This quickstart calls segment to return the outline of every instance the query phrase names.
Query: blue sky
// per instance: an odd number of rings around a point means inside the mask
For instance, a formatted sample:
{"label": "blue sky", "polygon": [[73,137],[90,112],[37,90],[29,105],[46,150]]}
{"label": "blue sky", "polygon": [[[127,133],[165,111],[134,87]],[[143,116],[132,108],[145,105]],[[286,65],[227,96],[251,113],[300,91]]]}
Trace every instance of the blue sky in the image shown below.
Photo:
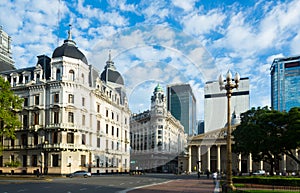
{"label": "blue sky", "polygon": [[190,83],[197,99],[198,118],[203,119],[203,90],[205,82],[217,79],[220,73],[225,74],[229,68],[232,73],[238,72],[243,77],[250,77],[250,107],[270,105],[270,66],[274,58],[300,55],[300,0],[281,1],[261,0],[234,1],[230,0],[162,0],[158,1],[138,0],[93,0],[89,1],[79,0],[66,1],[62,0],[0,0],[0,25],[12,38],[12,50],[16,68],[32,66],[36,64],[38,55],[45,54],[51,57],[55,48],[62,44],[63,40],[67,38],[67,31],[72,23],[72,36],[80,50],[85,54],[90,63],[102,72],[110,49],[116,67],[124,76],[131,112],[139,112],[149,109],[150,100],[154,87],[159,83],[163,86],[169,84],[185,82]]}

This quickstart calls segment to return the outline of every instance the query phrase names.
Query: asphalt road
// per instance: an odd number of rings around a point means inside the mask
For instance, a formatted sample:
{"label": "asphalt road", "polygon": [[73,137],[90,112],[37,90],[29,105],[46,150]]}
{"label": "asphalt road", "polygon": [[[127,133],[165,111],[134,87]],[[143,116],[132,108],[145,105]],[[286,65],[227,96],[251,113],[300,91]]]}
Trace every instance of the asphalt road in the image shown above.
{"label": "asphalt road", "polygon": [[166,174],[147,174],[145,175],[134,175],[136,176],[122,175],[94,176],[90,178],[53,178],[49,180],[15,180],[11,179],[7,180],[0,180],[0,193],[16,193],[20,192],[29,193],[75,193],[97,193],[101,192],[108,193],[124,192],[124,190],[128,190],[137,187],[148,185],[153,185],[172,180],[176,179],[189,178],[195,178],[195,176],[179,176],[171,174],[170,175]]}

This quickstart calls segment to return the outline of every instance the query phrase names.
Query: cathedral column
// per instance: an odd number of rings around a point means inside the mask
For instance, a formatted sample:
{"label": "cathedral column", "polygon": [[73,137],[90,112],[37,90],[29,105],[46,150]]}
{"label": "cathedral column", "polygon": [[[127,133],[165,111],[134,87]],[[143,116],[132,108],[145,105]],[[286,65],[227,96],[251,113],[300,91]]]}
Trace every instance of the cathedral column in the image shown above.
{"label": "cathedral column", "polygon": [[191,156],[191,147],[193,146],[188,146],[188,157],[189,155],[188,160],[188,172],[191,172],[191,168],[192,166],[191,161],[192,163]]}
{"label": "cathedral column", "polygon": [[198,167],[198,172],[200,172],[202,168],[201,167],[201,147],[199,144],[198,149],[198,162],[199,160],[198,164],[199,168]]}
{"label": "cathedral column", "polygon": [[252,173],[252,154],[250,153],[248,157],[248,163],[249,165],[248,164],[249,172],[250,173]]}
{"label": "cathedral column", "polygon": [[282,159],[282,173],[285,174],[286,172],[286,154],[283,154]]}
{"label": "cathedral column", "polygon": [[207,169],[210,173],[211,170],[210,165],[210,146],[207,146]]}
{"label": "cathedral column", "polygon": [[221,155],[220,151],[221,147],[220,145],[217,145],[217,171],[220,172],[221,170]]}
{"label": "cathedral column", "polygon": [[241,172],[241,163],[242,159],[241,161],[242,156],[241,158],[241,153],[239,153],[238,156],[238,172]]}
{"label": "cathedral column", "polygon": [[260,161],[260,170],[263,170],[263,161]]}

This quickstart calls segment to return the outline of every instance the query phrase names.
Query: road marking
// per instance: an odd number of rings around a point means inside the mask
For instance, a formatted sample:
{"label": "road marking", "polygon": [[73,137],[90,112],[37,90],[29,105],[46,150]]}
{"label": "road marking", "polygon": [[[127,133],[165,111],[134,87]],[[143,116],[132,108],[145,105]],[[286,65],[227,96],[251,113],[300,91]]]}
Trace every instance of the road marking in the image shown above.
{"label": "road marking", "polygon": [[81,188],[80,191],[88,190],[87,189],[87,188]]}

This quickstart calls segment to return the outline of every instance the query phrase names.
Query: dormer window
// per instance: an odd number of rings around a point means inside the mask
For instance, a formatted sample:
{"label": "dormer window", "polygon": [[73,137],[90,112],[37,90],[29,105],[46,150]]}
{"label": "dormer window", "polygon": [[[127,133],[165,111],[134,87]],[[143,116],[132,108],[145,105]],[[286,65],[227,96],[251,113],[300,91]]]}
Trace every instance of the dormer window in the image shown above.
{"label": "dormer window", "polygon": [[36,80],[37,82],[40,81],[40,74],[36,74]]}

